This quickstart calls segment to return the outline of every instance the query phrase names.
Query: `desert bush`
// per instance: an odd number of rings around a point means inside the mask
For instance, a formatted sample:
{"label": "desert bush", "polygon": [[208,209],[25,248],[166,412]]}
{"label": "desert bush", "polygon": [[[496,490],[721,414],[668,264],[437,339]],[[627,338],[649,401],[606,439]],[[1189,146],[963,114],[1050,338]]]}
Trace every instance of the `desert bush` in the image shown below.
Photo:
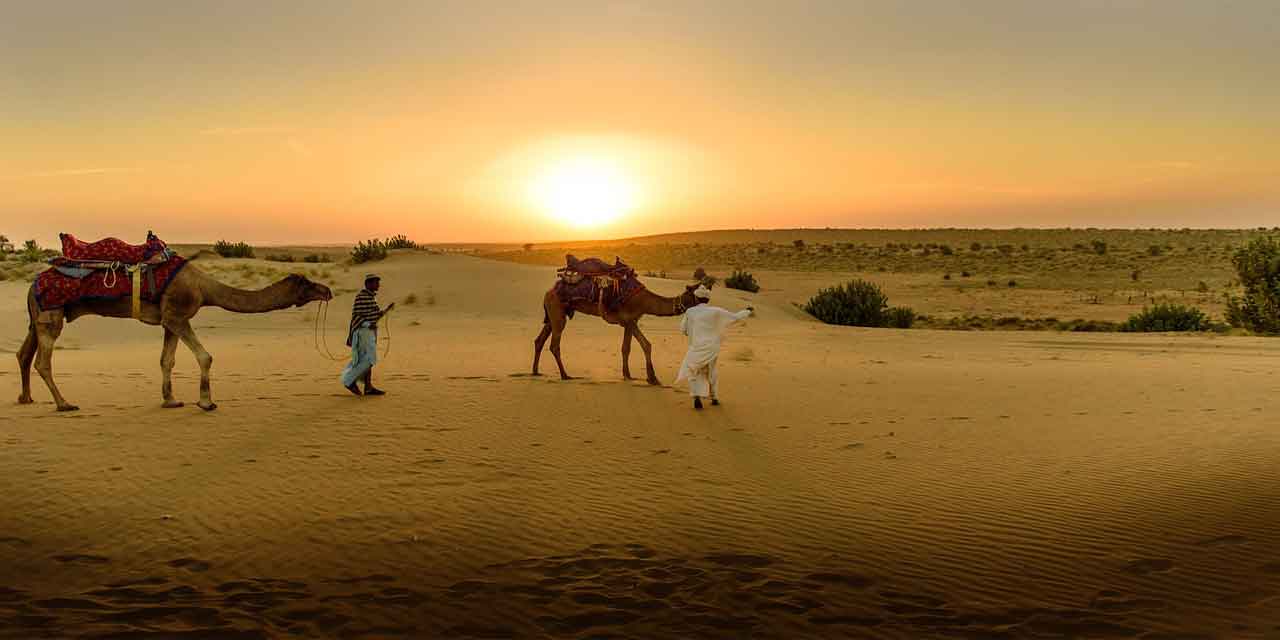
{"label": "desert bush", "polygon": [[1132,270],[1130,276],[1132,281],[1138,281],[1141,276],[1141,272],[1138,270]]}
{"label": "desert bush", "polygon": [[265,260],[269,261],[280,262],[286,262],[290,263],[295,262],[295,258],[289,254],[270,254],[265,257]]}
{"label": "desert bush", "polygon": [[794,248],[802,250],[806,247],[806,242],[802,239],[797,239],[792,242]]}
{"label": "desert bush", "polygon": [[1017,281],[1014,279],[1010,279],[1007,284],[1008,284],[1008,287],[1013,288],[1017,287],[1018,285]]}
{"label": "desert bush", "polygon": [[910,329],[916,318],[916,314],[911,308],[905,307],[893,307],[888,309],[885,315],[885,326],[903,329]]}
{"label": "desert bush", "polygon": [[414,249],[418,247],[417,243],[408,239],[404,234],[389,237],[383,244],[387,250],[400,249]]}
{"label": "desert bush", "polygon": [[31,263],[42,262],[46,257],[46,251],[34,240],[27,240],[21,249],[16,252],[15,256],[18,261],[24,263]]}
{"label": "desert bush", "polygon": [[977,242],[973,242],[970,246],[970,252],[980,252],[983,247],[981,243]]}
{"label": "desert bush", "polygon": [[724,285],[728,288],[756,293],[760,290],[760,286],[753,275],[748,271],[735,269],[731,276],[727,277],[724,281]]}
{"label": "desert bush", "polygon": [[990,287],[994,287],[998,285],[997,284],[996,280],[992,279],[988,279],[985,284]]}
{"label": "desert bush", "polygon": [[944,244],[938,247],[939,251],[945,256],[950,256],[954,254],[954,249],[949,245]]}
{"label": "desert bush", "polygon": [[1008,255],[1012,254],[1014,251],[1014,246],[1007,244],[1002,244],[997,246],[997,249],[1001,254]]}
{"label": "desert bush", "polygon": [[1197,308],[1188,306],[1169,304],[1158,304],[1132,316],[1120,327],[1120,331],[1131,332],[1204,331],[1210,329],[1209,318]]}
{"label": "desert bush", "polygon": [[225,258],[254,258],[254,248],[244,242],[231,243],[225,240],[219,240],[214,245],[214,251],[219,255]]}
{"label": "desert bush", "polygon": [[526,243],[522,245],[523,250],[527,252],[532,250],[533,249],[535,245],[532,243]]}
{"label": "desert bush", "polygon": [[1198,292],[1202,293],[1206,293],[1210,291],[1209,285],[1204,281],[1199,281],[1196,288]]}
{"label": "desert bush", "polygon": [[948,273],[944,273],[943,278],[943,280],[951,280],[951,275],[948,271]]}
{"label": "desert bush", "polygon": [[326,263],[331,262],[331,258],[326,254],[309,254],[303,257],[303,262],[310,263]]}
{"label": "desert bush", "polygon": [[1150,256],[1157,257],[1163,255],[1164,251],[1164,248],[1158,245],[1150,245],[1148,248],[1148,253]]}
{"label": "desert bush", "polygon": [[719,279],[714,276],[708,275],[700,280],[700,284],[711,290],[719,283]]}
{"label": "desert bush", "polygon": [[853,280],[843,285],[822,289],[805,304],[804,310],[824,323],[851,326],[877,327],[884,326],[888,304],[887,297],[878,285],[862,280]]}
{"label": "desert bush", "polygon": [[966,278],[971,277],[971,273],[967,271],[962,271],[961,273],[961,277]]}
{"label": "desert bush", "polygon": [[1093,240],[1091,243],[1092,250],[1099,255],[1105,255],[1108,251],[1108,246],[1106,242],[1099,240]]}
{"label": "desert bush", "polygon": [[418,298],[416,294],[410,293],[404,298],[403,303],[406,306],[411,306],[417,304]]}
{"label": "desert bush", "polygon": [[1227,319],[1233,326],[1240,327],[1259,333],[1275,334],[1280,332],[1280,241],[1272,237],[1258,237],[1236,251],[1232,258],[1232,263],[1236,270],[1239,281],[1244,290],[1241,297],[1229,296],[1227,303]]}
{"label": "desert bush", "polygon": [[359,264],[367,262],[383,260],[387,257],[387,247],[381,240],[373,239],[366,242],[360,242],[351,251],[351,262],[354,264]]}

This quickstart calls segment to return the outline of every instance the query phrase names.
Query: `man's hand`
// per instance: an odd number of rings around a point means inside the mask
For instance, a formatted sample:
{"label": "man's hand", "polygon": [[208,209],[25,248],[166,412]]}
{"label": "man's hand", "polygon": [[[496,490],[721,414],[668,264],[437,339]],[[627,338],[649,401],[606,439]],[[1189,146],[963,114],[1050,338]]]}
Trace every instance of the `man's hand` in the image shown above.
{"label": "man's hand", "polygon": [[395,306],[395,302],[393,302],[383,309],[382,314],[383,315],[384,315],[390,312]]}
{"label": "man's hand", "polygon": [[747,305],[746,310],[750,312],[750,315],[754,316],[755,314],[755,310],[753,306],[748,306]]}

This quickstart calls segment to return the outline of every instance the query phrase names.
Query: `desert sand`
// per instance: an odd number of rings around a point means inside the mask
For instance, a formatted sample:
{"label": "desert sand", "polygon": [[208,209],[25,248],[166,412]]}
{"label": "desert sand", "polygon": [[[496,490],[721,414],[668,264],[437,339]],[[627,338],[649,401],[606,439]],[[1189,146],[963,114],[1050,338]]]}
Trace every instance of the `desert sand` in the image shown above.
{"label": "desert sand", "polygon": [[[620,380],[620,329],[583,315],[570,322],[563,348],[572,381],[527,375],[550,267],[413,252],[370,267],[384,275],[382,302],[400,302],[390,318],[390,354],[374,373],[388,397],[356,399],[338,385],[339,364],[318,357],[311,342],[316,305],[252,317],[206,308],[193,323],[213,357],[214,413],[196,409],[198,369],[181,346],[174,384],[185,409],[160,408],[160,330],[129,321],[88,318],[67,325],[53,364],[63,391],[82,411],[58,415],[38,377],[35,405],[19,406],[15,351],[26,331],[25,283],[0,282],[0,386],[7,390],[0,425],[0,637],[448,637],[1269,638],[1280,633],[1280,342],[1248,337],[893,330],[828,327],[805,318],[782,296],[717,290],[714,302],[732,309],[755,303],[757,316],[730,332],[721,365],[723,406],[694,413],[684,390],[670,387],[684,348],[675,317],[644,319],[663,387]],[[340,290],[325,327],[337,352],[361,266],[331,273]],[[673,295],[684,281],[649,279],[651,289]]]}

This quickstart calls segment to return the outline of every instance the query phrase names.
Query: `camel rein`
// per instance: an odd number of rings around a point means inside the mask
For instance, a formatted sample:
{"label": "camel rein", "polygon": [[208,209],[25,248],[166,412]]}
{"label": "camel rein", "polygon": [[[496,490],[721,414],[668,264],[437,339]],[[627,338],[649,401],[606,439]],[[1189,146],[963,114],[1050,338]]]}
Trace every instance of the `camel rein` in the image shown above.
{"label": "camel rein", "polygon": [[[318,354],[331,361],[343,361],[349,358],[334,356],[327,345],[326,333],[328,301],[320,301],[318,310],[315,317],[315,323],[313,329],[313,338],[314,346]],[[380,360],[386,360],[391,350],[391,336],[390,323],[386,321],[383,326],[386,330],[386,345]],[[382,316],[383,321],[387,318],[388,313]]]}

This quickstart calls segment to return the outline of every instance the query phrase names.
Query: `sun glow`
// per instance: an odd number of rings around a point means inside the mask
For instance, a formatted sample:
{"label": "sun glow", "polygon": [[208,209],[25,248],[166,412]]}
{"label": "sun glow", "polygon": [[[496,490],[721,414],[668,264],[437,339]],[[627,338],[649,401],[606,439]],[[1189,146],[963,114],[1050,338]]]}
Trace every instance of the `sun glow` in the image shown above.
{"label": "sun glow", "polygon": [[634,179],[616,163],[604,157],[582,155],[555,161],[533,175],[528,184],[528,197],[543,214],[575,227],[598,227],[615,221],[639,207],[639,190]]}

